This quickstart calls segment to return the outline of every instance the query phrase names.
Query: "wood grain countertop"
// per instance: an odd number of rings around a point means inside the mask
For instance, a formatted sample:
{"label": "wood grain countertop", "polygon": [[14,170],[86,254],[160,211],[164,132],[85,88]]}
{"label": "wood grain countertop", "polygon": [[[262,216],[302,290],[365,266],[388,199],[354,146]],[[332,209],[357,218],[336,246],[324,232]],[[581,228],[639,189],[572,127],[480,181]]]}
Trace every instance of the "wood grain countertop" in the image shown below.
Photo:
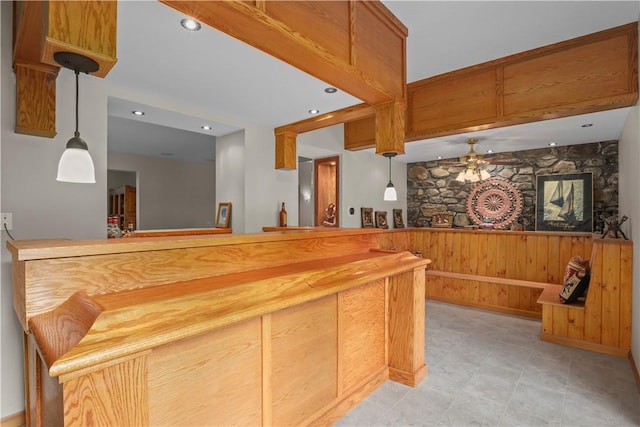
{"label": "wood grain countertop", "polygon": [[380,229],[337,229],[333,228],[326,231],[316,231],[312,233],[301,231],[296,233],[288,232],[277,232],[253,234],[188,235],[153,237],[144,237],[129,239],[104,239],[82,240],[59,239],[37,240],[19,240],[7,242],[7,248],[12,253],[13,259],[19,261],[92,255],[100,255],[174,249],[254,243],[261,243],[275,241],[300,240],[323,237],[368,235],[384,232]]}

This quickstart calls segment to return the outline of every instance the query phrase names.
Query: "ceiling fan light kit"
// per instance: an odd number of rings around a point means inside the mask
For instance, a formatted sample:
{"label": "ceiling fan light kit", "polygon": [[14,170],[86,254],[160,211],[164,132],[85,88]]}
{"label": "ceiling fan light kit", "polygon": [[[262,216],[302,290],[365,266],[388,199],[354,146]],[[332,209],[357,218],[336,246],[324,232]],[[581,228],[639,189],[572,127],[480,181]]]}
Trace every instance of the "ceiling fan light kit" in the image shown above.
{"label": "ceiling fan light kit", "polygon": [[459,173],[455,181],[464,182],[473,182],[473,183],[485,180],[492,176],[484,169],[479,165],[482,161],[482,156],[477,153],[474,149],[474,145],[479,140],[476,138],[467,138],[466,142],[470,145],[469,152],[460,158],[460,161],[466,165],[466,169]]}

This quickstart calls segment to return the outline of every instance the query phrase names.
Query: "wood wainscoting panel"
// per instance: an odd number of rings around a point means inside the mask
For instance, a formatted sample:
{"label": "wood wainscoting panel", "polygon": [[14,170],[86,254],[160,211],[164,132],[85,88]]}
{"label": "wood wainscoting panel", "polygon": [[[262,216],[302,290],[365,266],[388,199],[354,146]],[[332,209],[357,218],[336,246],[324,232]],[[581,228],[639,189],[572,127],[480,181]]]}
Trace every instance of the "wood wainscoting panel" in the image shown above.
{"label": "wood wainscoting panel", "polygon": [[603,280],[602,259],[603,255],[601,251],[598,251],[592,259],[589,285],[586,304],[591,308],[585,314],[585,328],[584,339],[588,342],[597,344],[601,344],[602,319],[601,315],[602,305],[602,286]]}
{"label": "wood wainscoting panel", "polygon": [[333,295],[272,314],[271,326],[272,334],[272,373],[273,425],[299,425],[306,419],[330,404],[337,396],[337,296]]}
{"label": "wood wainscoting panel", "polygon": [[619,329],[620,331],[619,346],[623,348],[631,348],[632,307],[633,267],[633,247],[630,245],[620,245],[620,289],[619,295],[620,299],[619,305],[620,315],[620,324]]}
{"label": "wood wainscoting panel", "polygon": [[149,425],[260,425],[262,421],[262,326],[260,317],[222,329],[154,349],[149,356]]}
{"label": "wood wainscoting panel", "polygon": [[346,291],[342,294],[342,314],[343,324],[341,329],[343,336],[341,340],[345,347],[342,352],[342,382],[344,391],[354,387],[370,376],[372,372],[380,371],[385,365],[385,291],[384,280],[380,280],[371,284]]}
{"label": "wood wainscoting panel", "polygon": [[148,411],[139,408],[146,408],[148,404],[147,395],[147,358],[145,354],[140,357],[129,359],[93,372],[71,378],[67,381],[61,377],[63,384],[64,426],[110,425],[127,426],[144,426],[149,424]]}

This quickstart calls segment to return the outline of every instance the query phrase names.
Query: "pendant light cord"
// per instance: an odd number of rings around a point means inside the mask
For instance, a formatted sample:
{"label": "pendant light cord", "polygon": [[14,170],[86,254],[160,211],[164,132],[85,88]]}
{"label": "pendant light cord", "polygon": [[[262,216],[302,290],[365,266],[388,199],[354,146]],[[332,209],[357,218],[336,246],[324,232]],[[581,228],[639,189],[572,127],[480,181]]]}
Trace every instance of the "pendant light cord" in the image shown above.
{"label": "pendant light cord", "polygon": [[79,70],[75,69],[76,90],[75,109],[75,121],[76,119],[75,135],[78,136],[79,132],[78,133],[79,112],[78,104],[79,102]]}

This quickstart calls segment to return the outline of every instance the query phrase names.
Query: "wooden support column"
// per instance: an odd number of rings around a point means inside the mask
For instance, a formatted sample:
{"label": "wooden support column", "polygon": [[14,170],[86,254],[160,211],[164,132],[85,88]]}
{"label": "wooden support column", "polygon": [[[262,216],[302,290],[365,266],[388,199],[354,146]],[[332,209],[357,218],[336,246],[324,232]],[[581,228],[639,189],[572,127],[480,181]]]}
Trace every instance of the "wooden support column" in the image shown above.
{"label": "wooden support column", "polygon": [[390,103],[384,104],[376,108],[375,125],[375,138],[376,154],[392,153],[400,154],[404,154],[405,120],[405,104],[404,100],[397,100]]}
{"label": "wooden support column", "polygon": [[424,360],[425,296],[425,269],[422,267],[409,272],[403,273],[389,278],[389,335],[388,339],[389,359],[389,379],[410,386],[416,386],[427,374],[427,367]]}
{"label": "wooden support column", "polygon": [[14,67],[16,78],[16,122],[15,133],[53,138],[56,134],[56,113],[55,109],[56,101],[56,80],[59,68],[39,63],[15,62]]}
{"label": "wooden support column", "polygon": [[60,67],[53,59],[54,54],[61,51],[78,53],[94,60],[99,64],[99,68],[93,75],[104,77],[116,62],[117,12],[117,1],[19,1],[14,3],[14,43],[13,62],[17,85],[16,96],[16,133],[53,138],[56,134],[55,126],[56,120],[56,78]]}
{"label": "wooden support column", "polygon": [[276,144],[275,167],[276,169],[295,170],[297,167],[296,141],[297,133],[290,131],[276,132]]}

